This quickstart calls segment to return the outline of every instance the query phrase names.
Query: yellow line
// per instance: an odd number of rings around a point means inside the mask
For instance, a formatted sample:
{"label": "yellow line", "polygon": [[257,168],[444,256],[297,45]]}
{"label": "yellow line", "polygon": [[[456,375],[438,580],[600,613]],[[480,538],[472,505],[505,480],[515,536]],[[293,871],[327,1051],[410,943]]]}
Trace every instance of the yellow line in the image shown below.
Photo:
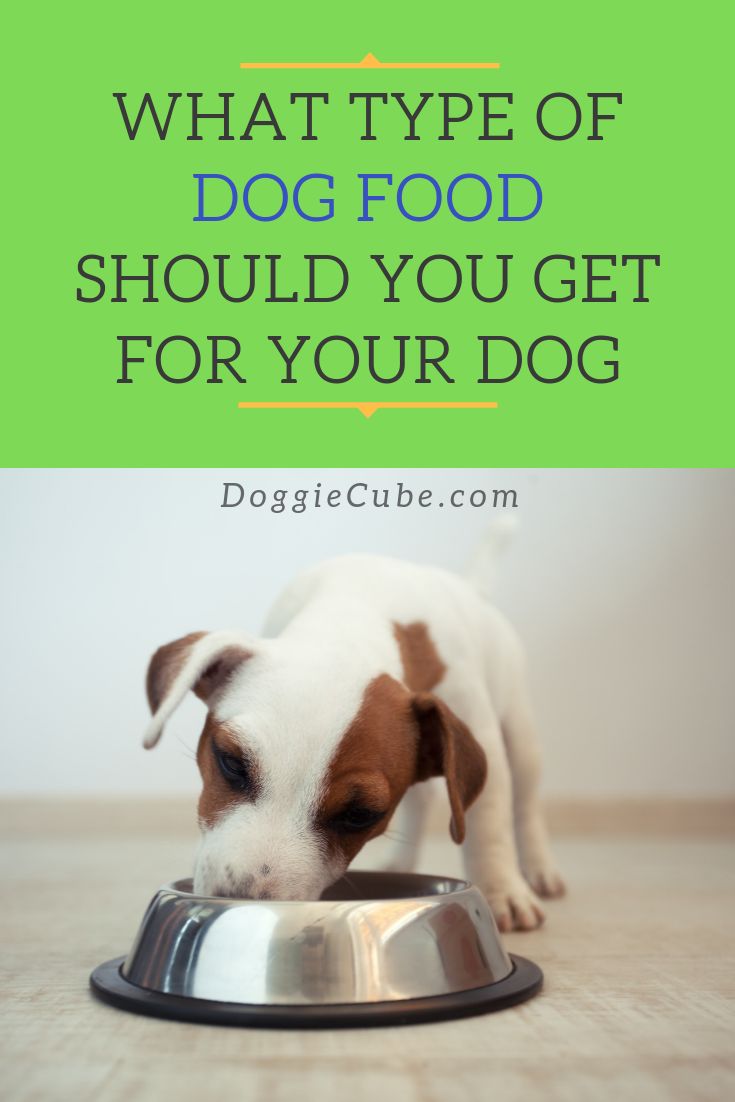
{"label": "yellow line", "polygon": [[397,402],[343,401],[341,402],[238,402],[238,408],[243,409],[355,409],[360,411],[367,419],[380,409],[495,409],[499,406],[497,402]]}
{"label": "yellow line", "polygon": [[500,63],[470,62],[381,62],[373,55],[369,53],[359,62],[245,62],[240,64],[241,69],[259,70],[264,69],[316,69],[320,70],[339,69],[435,69],[500,69]]}

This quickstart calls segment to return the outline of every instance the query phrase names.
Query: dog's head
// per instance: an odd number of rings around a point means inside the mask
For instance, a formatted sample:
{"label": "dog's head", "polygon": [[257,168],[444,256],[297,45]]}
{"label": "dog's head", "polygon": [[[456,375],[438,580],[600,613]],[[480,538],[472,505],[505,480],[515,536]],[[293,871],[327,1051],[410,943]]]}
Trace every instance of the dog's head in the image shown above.
{"label": "dog's head", "polygon": [[409,687],[411,680],[379,672],[367,677],[359,653],[314,654],[299,643],[284,639],[253,640],[234,632],[197,632],[161,647],[154,655],[148,668],[147,691],[153,716],[143,741],[147,748],[156,744],[168,719],[191,689],[209,709],[196,754],[204,785],[198,806],[202,838],[196,862],[194,884],[196,893],[284,899],[315,899],[344,872],[366,841],[384,832],[396,807],[410,785],[438,775],[445,776],[451,808],[451,833],[456,842],[464,838],[464,812],[484,785],[486,765],[482,749],[459,718],[431,692]]}

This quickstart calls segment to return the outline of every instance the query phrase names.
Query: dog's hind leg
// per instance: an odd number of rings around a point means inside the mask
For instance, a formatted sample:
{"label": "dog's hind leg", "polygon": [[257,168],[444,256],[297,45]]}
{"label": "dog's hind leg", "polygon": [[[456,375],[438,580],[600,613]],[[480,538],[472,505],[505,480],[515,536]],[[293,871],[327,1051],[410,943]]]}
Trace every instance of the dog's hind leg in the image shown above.
{"label": "dog's hind leg", "polygon": [[558,871],[552,855],[547,829],[539,795],[540,756],[534,720],[525,684],[519,684],[509,708],[502,720],[501,726],[512,777],[514,822],[521,867],[528,882],[539,896],[548,898],[561,896],[565,890],[564,882]]}
{"label": "dog's hind leg", "polygon": [[399,805],[386,833],[393,850],[382,866],[385,871],[406,872],[414,871],[418,860],[420,845],[433,795],[433,782],[418,782],[409,787]]}

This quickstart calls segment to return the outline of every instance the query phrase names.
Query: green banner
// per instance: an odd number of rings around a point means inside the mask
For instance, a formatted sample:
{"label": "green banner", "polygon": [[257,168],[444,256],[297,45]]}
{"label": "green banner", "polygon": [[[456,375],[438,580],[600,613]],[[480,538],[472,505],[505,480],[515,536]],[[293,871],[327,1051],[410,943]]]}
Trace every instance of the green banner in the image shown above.
{"label": "green banner", "polygon": [[381,0],[364,9],[335,4],[209,7],[188,3],[28,7],[14,17],[5,104],[14,153],[5,161],[6,220],[3,462],[11,466],[409,465],[718,466],[732,461],[732,357],[724,326],[730,191],[724,163],[729,140],[722,107],[729,16],[724,6],[705,4],[687,21],[665,4],[461,6],[398,6]]}

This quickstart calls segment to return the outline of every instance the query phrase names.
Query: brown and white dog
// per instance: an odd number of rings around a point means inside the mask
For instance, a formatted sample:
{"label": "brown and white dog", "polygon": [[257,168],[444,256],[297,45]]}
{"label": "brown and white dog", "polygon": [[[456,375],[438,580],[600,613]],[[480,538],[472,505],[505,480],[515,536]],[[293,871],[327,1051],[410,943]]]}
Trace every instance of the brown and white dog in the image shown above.
{"label": "brown and white dog", "polygon": [[202,835],[193,882],[197,893],[281,899],[315,899],[342,874],[365,843],[384,831],[400,804],[402,841],[390,867],[411,869],[432,786],[421,782],[443,774],[449,796],[451,837],[463,846],[467,876],[485,891],[501,930],[535,928],[544,916],[538,897],[560,895],[564,886],[552,859],[537,791],[538,754],[525,680],[523,651],[512,628],[471,583],[444,571],[365,554],[330,560],[296,577],[271,610],[264,639],[233,632],[197,632],[159,648],[149,664],[147,690],[153,716],[145,735],[145,747],[155,746],[168,719],[190,689],[207,704],[208,712],[196,755],[204,783],[198,809]]}

